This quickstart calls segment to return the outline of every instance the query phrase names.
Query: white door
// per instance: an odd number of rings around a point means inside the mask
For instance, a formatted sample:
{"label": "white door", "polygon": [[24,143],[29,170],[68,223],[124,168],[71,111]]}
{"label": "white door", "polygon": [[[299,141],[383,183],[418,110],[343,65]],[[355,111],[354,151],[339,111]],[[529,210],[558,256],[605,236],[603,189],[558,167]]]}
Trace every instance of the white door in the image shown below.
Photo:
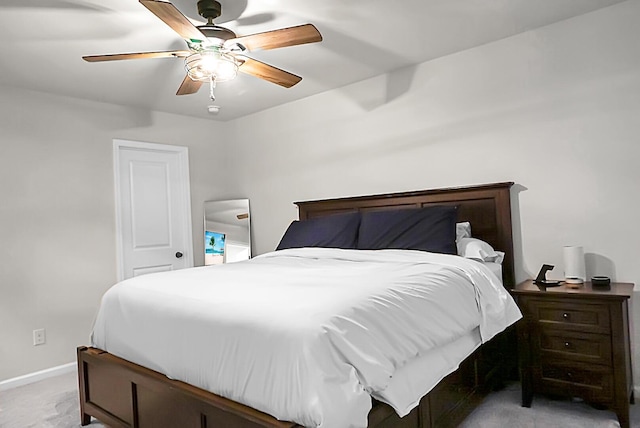
{"label": "white door", "polygon": [[174,270],[193,266],[190,194],[188,163],[188,149],[184,147],[119,140],[114,140],[114,154],[118,244],[119,280],[154,272]]}

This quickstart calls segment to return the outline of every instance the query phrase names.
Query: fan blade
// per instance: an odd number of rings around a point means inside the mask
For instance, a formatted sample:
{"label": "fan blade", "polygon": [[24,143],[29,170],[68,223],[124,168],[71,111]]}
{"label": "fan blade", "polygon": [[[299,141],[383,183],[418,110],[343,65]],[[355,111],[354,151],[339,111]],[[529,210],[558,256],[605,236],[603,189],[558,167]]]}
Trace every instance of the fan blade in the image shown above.
{"label": "fan blade", "polygon": [[184,79],[177,92],[176,91],[176,95],[182,95],[193,94],[197,92],[200,88],[204,82],[198,81],[194,81],[187,75]]}
{"label": "fan blade", "polygon": [[184,39],[199,40],[206,40],[206,36],[201,33],[188,19],[172,4],[164,1],[146,0],[139,0],[143,5],[177,33]]}
{"label": "fan blade", "polygon": [[151,58],[185,57],[192,53],[188,51],[161,51],[159,52],[128,53],[120,54],[94,55],[90,56],[83,56],[84,61],[91,62],[110,61],[117,60],[138,59]]}
{"label": "fan blade", "polygon": [[302,78],[296,75],[259,61],[257,60],[246,57],[242,57],[243,62],[239,68],[239,71],[243,72],[279,85],[284,87],[289,88],[300,82]]}
{"label": "fan blade", "polygon": [[259,50],[259,49],[266,50],[278,48],[318,42],[322,41],[322,36],[314,25],[310,24],[303,25],[285,28],[240,37],[228,40],[224,45],[228,45],[237,43],[242,45],[250,51]]}

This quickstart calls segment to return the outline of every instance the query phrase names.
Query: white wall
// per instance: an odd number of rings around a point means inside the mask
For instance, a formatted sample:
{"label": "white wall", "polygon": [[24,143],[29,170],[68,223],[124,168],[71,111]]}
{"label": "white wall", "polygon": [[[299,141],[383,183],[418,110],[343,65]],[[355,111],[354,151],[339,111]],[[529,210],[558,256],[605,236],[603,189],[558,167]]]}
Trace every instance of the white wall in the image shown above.
{"label": "white wall", "polygon": [[[633,226],[640,212],[640,51],[637,46],[640,35],[640,2],[633,0],[533,31],[266,111],[235,122],[234,158],[243,160],[236,165],[240,193],[251,199],[254,246],[258,254],[274,249],[287,226],[297,215],[292,201],[507,181],[517,182],[513,193],[517,277],[522,280],[535,274],[543,262],[557,265],[548,277],[563,278],[562,246],[583,245],[587,254],[587,274],[611,275],[614,280],[640,283],[637,243],[640,239],[640,228]],[[636,310],[634,324],[640,320]]]}
{"label": "white wall", "polygon": [[[224,157],[226,125],[208,121],[72,99],[0,86],[0,284],[0,381],[74,361],[76,346],[89,344],[89,334],[101,296],[116,280],[115,216],[112,141],[117,138],[188,146],[190,158],[195,264],[203,265],[203,200],[223,198],[225,186],[220,180],[228,163]],[[36,347],[32,346],[32,329],[46,328],[48,344]]]}

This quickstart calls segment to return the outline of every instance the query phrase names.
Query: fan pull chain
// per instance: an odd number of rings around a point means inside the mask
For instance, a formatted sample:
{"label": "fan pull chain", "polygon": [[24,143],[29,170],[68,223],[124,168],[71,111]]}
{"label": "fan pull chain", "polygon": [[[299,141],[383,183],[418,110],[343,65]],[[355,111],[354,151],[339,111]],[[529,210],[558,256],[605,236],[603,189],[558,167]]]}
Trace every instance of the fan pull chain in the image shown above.
{"label": "fan pull chain", "polygon": [[[212,103],[216,102],[215,101],[215,97],[214,90],[216,86],[216,80],[214,75],[209,76],[210,89],[209,93]],[[220,107],[214,104],[210,104],[207,108],[209,113],[214,115],[219,113]]]}
{"label": "fan pull chain", "polygon": [[210,90],[209,94],[210,98],[214,103],[215,101],[215,97],[214,90],[216,86],[216,82],[215,77],[216,76],[212,75],[210,77]]}

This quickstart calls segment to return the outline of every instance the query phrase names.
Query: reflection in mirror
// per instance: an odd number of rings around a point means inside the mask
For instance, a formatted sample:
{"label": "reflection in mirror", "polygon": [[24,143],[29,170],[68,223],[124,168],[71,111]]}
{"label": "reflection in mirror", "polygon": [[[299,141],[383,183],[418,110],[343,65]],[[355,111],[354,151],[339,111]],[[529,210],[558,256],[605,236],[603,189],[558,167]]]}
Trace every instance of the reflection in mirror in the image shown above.
{"label": "reflection in mirror", "polygon": [[208,201],[204,203],[205,259],[205,265],[220,264],[246,260],[251,257],[249,199],[238,199],[236,200]]}

